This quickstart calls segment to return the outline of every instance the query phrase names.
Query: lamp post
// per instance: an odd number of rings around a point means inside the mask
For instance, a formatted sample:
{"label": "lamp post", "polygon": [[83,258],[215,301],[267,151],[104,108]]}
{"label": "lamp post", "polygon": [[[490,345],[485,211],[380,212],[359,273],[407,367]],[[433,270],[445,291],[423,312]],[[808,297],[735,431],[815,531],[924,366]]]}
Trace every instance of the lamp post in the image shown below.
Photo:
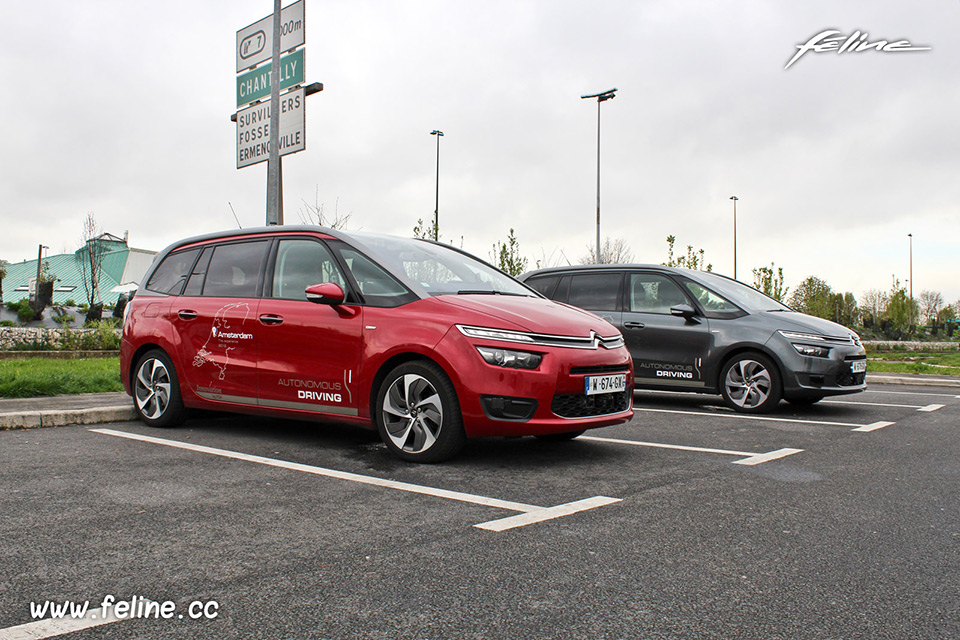
{"label": "lamp post", "polygon": [[729,198],[733,201],[733,268],[733,277],[735,281],[737,278],[737,239],[736,208],[737,202],[739,199],[735,194]]}
{"label": "lamp post", "polygon": [[913,301],[913,286],[912,263],[912,233],[908,233],[909,243],[909,292],[910,296],[909,317],[909,323],[912,327],[913,318],[912,317],[914,304]]}
{"label": "lamp post", "polygon": [[444,136],[443,132],[439,130],[433,130],[429,134],[436,136],[437,143],[436,164],[436,181],[435,204],[434,238],[436,242],[438,239],[438,213],[439,191],[439,150],[440,138]]}
{"label": "lamp post", "polygon": [[616,87],[601,93],[581,96],[582,99],[596,98],[598,106],[597,129],[597,186],[596,209],[596,260],[598,264],[601,263],[601,245],[600,222],[600,127],[600,107],[601,103],[607,100],[615,98]]}

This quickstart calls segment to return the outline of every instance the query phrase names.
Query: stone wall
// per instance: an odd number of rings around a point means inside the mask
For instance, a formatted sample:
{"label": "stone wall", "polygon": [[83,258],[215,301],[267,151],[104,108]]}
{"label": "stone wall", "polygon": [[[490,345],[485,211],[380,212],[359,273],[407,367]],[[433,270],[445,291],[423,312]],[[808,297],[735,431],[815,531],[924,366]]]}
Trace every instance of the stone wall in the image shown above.
{"label": "stone wall", "polygon": [[[55,349],[64,346],[64,340],[68,335],[75,341],[81,341],[84,335],[99,334],[103,329],[69,329],[69,334],[63,329],[58,329],[39,327],[0,327],[0,350],[11,350],[21,348],[25,345],[32,345],[43,344]],[[120,337],[120,329],[112,330],[116,336]]]}
{"label": "stone wall", "polygon": [[957,351],[960,347],[960,343],[956,342],[932,342],[910,341],[863,341],[864,348],[880,351],[902,351],[906,352],[915,351]]}

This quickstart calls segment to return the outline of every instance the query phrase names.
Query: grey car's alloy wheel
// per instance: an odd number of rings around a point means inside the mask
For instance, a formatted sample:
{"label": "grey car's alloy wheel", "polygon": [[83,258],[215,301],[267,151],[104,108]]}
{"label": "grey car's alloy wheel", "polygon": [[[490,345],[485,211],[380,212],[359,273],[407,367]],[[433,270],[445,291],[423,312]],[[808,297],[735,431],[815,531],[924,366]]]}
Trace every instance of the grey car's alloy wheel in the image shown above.
{"label": "grey car's alloy wheel", "polygon": [[757,413],[769,411],[778,404],[782,393],[780,377],[776,367],[768,358],[758,353],[748,352],[735,357],[725,365],[721,374],[721,393],[727,405],[740,412]]}
{"label": "grey car's alloy wheel", "polygon": [[150,426],[161,427],[175,426],[181,422],[184,408],[175,369],[167,354],[158,349],[146,353],[137,364],[133,381],[133,397],[135,409],[141,420]]}
{"label": "grey car's alloy wheel", "polygon": [[453,385],[440,367],[432,362],[414,361],[396,367],[386,377],[380,388],[376,402],[376,421],[381,437],[389,449],[403,459],[419,462],[436,462],[453,456],[461,449],[466,439],[458,400]]}

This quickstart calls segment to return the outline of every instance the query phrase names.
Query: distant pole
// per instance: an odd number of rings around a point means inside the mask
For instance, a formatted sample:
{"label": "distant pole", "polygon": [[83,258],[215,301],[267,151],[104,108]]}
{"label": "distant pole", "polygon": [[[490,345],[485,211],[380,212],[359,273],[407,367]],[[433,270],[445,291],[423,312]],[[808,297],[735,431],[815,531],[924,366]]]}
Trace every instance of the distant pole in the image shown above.
{"label": "distant pole", "polygon": [[601,103],[607,100],[615,98],[616,87],[612,89],[601,93],[581,96],[582,99],[597,98],[598,109],[597,126],[597,180],[596,203],[596,260],[597,264],[602,263],[601,254],[600,211],[600,162],[601,158],[600,147],[601,140],[600,117],[601,111],[600,107]]}
{"label": "distant pole", "polygon": [[272,24],[272,65],[270,77],[271,94],[268,172],[266,226],[283,225],[282,198],[282,179],[279,148],[280,109],[278,108],[280,88],[281,22],[281,0],[274,0],[274,10]]}
{"label": "distant pole", "polygon": [[913,286],[912,263],[912,233],[908,233],[909,243],[909,292],[910,296],[909,319],[909,323],[912,327],[913,319],[912,315],[913,313]]}
{"label": "distant pole", "polygon": [[443,132],[439,130],[433,130],[429,134],[436,136],[437,145],[436,158],[436,171],[435,194],[435,210],[434,233],[434,240],[438,242],[438,231],[439,227],[438,222],[439,183],[439,168],[440,164],[439,160],[440,138],[444,136]]}
{"label": "distant pole", "polygon": [[35,314],[39,314],[40,310],[40,284],[43,248],[48,248],[41,244],[38,250],[38,257],[37,274],[34,289],[34,310]]}
{"label": "distant pole", "polygon": [[737,278],[737,233],[736,210],[736,204],[739,199],[735,194],[729,198],[733,201],[733,275],[735,281]]}

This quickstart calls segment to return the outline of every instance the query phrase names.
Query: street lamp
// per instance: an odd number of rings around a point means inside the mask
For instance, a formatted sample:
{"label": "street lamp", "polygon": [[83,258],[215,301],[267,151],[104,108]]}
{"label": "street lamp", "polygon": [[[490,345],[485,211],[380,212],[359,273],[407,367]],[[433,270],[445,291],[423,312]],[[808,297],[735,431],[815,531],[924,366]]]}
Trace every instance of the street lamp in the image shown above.
{"label": "street lamp", "polygon": [[737,257],[736,218],[736,204],[739,199],[735,194],[729,198],[733,201],[733,263],[734,261],[733,276],[735,281],[737,278]]}
{"label": "street lamp", "polygon": [[912,263],[912,233],[908,233],[909,243],[909,289],[910,297],[909,320],[910,325],[912,326],[913,319],[912,317],[914,304],[913,301],[913,286]]}
{"label": "street lamp", "polygon": [[596,215],[596,260],[598,264],[601,263],[600,206],[600,107],[601,103],[607,100],[615,98],[615,93],[618,89],[614,88],[601,93],[581,96],[582,99],[596,98],[598,106],[597,131],[597,182]]}
{"label": "street lamp", "polygon": [[436,182],[435,205],[434,237],[435,242],[438,240],[438,212],[439,190],[439,148],[440,138],[444,136],[443,132],[439,130],[433,130],[429,134],[436,136],[437,143],[436,164]]}

